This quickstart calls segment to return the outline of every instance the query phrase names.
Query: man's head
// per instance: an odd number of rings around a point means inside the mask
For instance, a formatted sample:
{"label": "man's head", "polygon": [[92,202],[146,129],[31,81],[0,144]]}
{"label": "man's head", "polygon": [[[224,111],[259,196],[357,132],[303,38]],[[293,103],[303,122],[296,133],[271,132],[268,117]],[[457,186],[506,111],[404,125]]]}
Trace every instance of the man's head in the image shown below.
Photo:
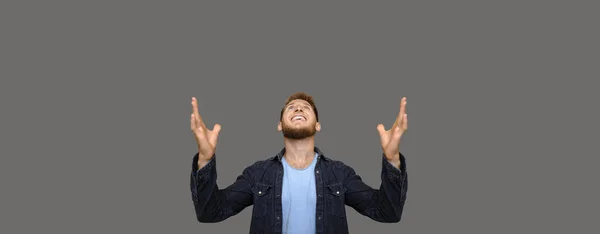
{"label": "man's head", "polygon": [[318,112],[313,100],[313,97],[303,92],[297,92],[288,97],[283,108],[282,108],[280,116],[280,121],[278,125],[278,130],[283,132],[284,137],[292,139],[301,139],[314,136],[318,130],[320,132],[320,125],[318,117]]}

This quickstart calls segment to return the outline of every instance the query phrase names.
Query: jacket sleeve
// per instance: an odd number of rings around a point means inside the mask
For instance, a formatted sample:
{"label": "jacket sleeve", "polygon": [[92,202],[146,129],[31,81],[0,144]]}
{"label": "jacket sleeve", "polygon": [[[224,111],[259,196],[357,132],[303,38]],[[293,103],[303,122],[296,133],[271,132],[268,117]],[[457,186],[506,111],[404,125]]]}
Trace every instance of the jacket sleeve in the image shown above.
{"label": "jacket sleeve", "polygon": [[400,153],[401,164],[399,168],[394,167],[383,155],[382,160],[381,183],[379,189],[375,189],[364,183],[359,175],[350,167],[346,166],[346,179],[345,186],[346,188],[345,201],[347,205],[355,209],[359,213],[379,222],[391,223],[400,221],[402,216],[404,205],[406,200],[408,183],[407,179],[406,160],[404,156]]}
{"label": "jacket sleeve", "polygon": [[190,179],[190,186],[192,198],[196,216],[199,222],[208,223],[220,222],[232,216],[237,214],[253,203],[253,197],[250,189],[252,183],[250,173],[251,167],[247,167],[237,178],[232,184],[220,190],[216,182],[217,178],[216,165],[216,156],[213,156],[210,162],[201,168],[198,168],[198,152],[193,159],[192,169]]}

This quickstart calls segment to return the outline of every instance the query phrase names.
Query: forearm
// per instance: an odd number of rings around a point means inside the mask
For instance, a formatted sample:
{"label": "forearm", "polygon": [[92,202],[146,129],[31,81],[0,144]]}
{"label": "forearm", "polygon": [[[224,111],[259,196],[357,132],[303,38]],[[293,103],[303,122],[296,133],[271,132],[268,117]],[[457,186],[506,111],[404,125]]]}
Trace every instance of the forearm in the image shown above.
{"label": "forearm", "polygon": [[381,177],[381,186],[379,190],[379,199],[377,207],[381,209],[380,212],[388,215],[394,221],[400,221],[403,212],[403,208],[406,200],[407,184],[407,175],[404,156],[400,155],[401,156],[398,161],[389,161],[384,158],[383,161]]}
{"label": "forearm", "polygon": [[217,185],[212,185],[212,182],[211,185],[205,187],[210,191],[205,192],[203,191],[200,192],[199,200],[194,200],[194,207],[197,219],[200,222],[210,223],[223,221],[233,215],[232,209],[229,208],[227,203],[224,197],[223,192],[218,189]]}
{"label": "forearm", "polygon": [[216,163],[214,158],[207,162],[204,162],[198,159],[198,154],[194,158],[194,164],[190,178],[190,187],[192,194],[192,198],[197,218],[199,222],[219,221],[214,219],[211,214],[218,213],[221,208],[213,202],[209,201],[215,198],[218,190],[216,182]]}
{"label": "forearm", "polygon": [[362,181],[359,176],[355,175],[353,171],[350,174],[349,180],[346,186],[350,190],[346,196],[347,204],[360,213],[378,222],[398,222],[401,218],[406,197],[407,185],[407,176],[404,158],[402,156],[399,167],[395,167],[393,162],[388,161],[385,157],[382,158],[381,183],[379,189],[371,188]]}
{"label": "forearm", "polygon": [[[192,167],[191,182],[190,186],[195,210],[198,221],[203,222],[218,222],[224,220],[237,213],[244,207],[239,204],[244,204],[245,196],[240,196],[234,192],[229,191],[228,189],[220,190],[216,181],[217,176],[216,167],[216,159],[213,157],[210,161],[200,164],[195,156],[194,164],[203,167]],[[231,186],[239,186],[245,182],[241,180],[239,180]]]}

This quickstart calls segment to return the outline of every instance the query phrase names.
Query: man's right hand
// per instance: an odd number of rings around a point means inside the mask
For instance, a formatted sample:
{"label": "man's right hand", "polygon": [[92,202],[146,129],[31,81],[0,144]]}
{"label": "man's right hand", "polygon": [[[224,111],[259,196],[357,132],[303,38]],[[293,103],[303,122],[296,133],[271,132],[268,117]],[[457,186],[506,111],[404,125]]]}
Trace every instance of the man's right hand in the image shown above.
{"label": "man's right hand", "polygon": [[222,127],[218,124],[214,124],[213,130],[208,130],[202,120],[202,118],[198,112],[198,108],[197,101],[195,97],[193,97],[191,102],[192,106],[192,112],[190,121],[191,123],[191,129],[195,135],[198,146],[199,157],[198,160],[198,168],[201,168],[207,164],[212,158],[215,153],[215,151],[218,139],[218,135]]}

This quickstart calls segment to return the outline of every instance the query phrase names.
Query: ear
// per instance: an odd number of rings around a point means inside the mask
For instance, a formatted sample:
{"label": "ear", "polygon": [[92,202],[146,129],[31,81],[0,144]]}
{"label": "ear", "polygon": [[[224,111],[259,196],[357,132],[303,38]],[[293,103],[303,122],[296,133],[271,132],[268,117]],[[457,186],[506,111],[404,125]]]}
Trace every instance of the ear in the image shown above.
{"label": "ear", "polygon": [[319,122],[317,122],[315,126],[315,128],[318,132],[319,131],[321,130],[321,126]]}
{"label": "ear", "polygon": [[282,126],[281,122],[278,122],[277,129],[278,132],[282,131]]}

